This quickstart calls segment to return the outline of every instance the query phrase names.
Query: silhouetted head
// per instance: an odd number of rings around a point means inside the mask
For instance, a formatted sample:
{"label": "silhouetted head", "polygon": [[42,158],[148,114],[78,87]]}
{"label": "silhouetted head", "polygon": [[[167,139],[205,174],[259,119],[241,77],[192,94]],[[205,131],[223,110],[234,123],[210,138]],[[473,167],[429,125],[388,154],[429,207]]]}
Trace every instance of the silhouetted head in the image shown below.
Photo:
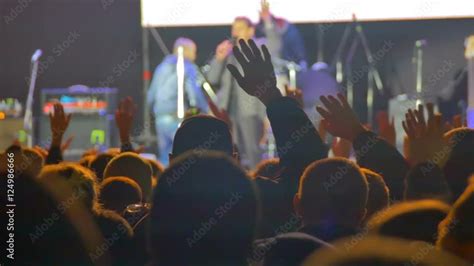
{"label": "silhouetted head", "polygon": [[331,245],[310,235],[299,232],[292,232],[279,235],[273,238],[264,246],[258,247],[262,250],[259,252],[265,256],[263,265],[268,266],[300,266],[306,257],[316,250],[323,247],[332,248]]}
{"label": "silhouetted head", "polygon": [[452,193],[452,199],[455,200],[461,195],[467,186],[467,180],[474,172],[474,130],[472,129],[463,127],[451,130],[445,134],[445,138],[448,140],[451,150],[448,160],[443,169],[445,177]]}
{"label": "silhouetted head", "polygon": [[474,263],[474,187],[474,183],[471,183],[454,204],[447,217],[440,223],[438,233],[439,236],[437,245],[443,249],[451,252],[467,260],[471,263]]}
{"label": "silhouetted head", "polygon": [[90,210],[98,209],[98,185],[96,181],[94,173],[90,170],[80,165],[72,163],[60,163],[62,164],[46,165],[43,169],[39,177],[44,182],[51,182],[57,179],[61,179],[67,182],[73,188],[73,195],[70,196],[76,199],[80,199],[83,204]]}
{"label": "silhouetted head", "polygon": [[307,167],[301,177],[298,191],[294,198],[294,206],[298,214],[302,216],[304,224],[328,224],[343,225],[347,227],[354,228],[359,226],[366,213],[366,206],[368,194],[368,186],[367,181],[364,175],[356,164],[344,158],[329,158],[314,162]]}
{"label": "silhouetted head", "polygon": [[[83,204],[71,197],[73,191],[67,182],[61,179],[44,181],[24,174],[15,176],[15,190],[14,231],[13,244],[15,265],[68,265],[73,262],[77,265],[93,265],[91,259],[88,255],[87,246],[98,244],[102,240],[98,230],[93,221],[90,211],[85,208]],[[8,242],[8,232],[13,233],[12,231],[6,231],[6,224],[2,232]],[[6,185],[0,189],[6,196]],[[7,204],[6,197],[3,197],[2,205]],[[8,212],[4,215],[8,217]]]}
{"label": "silhouetted head", "polygon": [[387,236],[396,237],[412,240],[417,240],[432,243],[436,242],[438,224],[445,218],[449,210],[449,206],[441,201],[433,200],[420,200],[418,201],[406,202],[395,204],[374,216],[369,220],[368,225],[369,230],[378,234]]}
{"label": "silhouetted head", "polygon": [[233,154],[233,148],[232,137],[228,126],[224,121],[208,115],[197,115],[184,120],[178,129],[174,137],[172,153],[170,156],[170,160],[188,151],[208,150],[220,151],[232,156]]}
{"label": "silhouetted head", "polygon": [[164,172],[160,178],[154,192],[151,214],[151,244],[153,260],[161,265],[198,265],[204,263],[210,265],[243,265],[256,232],[258,208],[257,194],[253,183],[242,169],[231,157],[219,152],[200,152],[192,151],[177,158]]}
{"label": "silhouetted head", "polygon": [[44,165],[44,159],[42,155],[37,151],[31,148],[27,148],[23,149],[23,156],[27,166],[25,169],[25,171],[35,177],[39,174],[41,170]]}
{"label": "silhouetted head", "polygon": [[89,168],[90,166],[91,161],[97,156],[95,155],[89,154],[91,155],[86,155],[81,158],[78,162],[78,164],[84,167]]}
{"label": "silhouetted head", "polygon": [[450,190],[446,181],[444,174],[440,168],[436,165],[431,162],[425,162],[416,165],[411,169],[407,175],[405,182],[405,194],[404,196],[406,200],[433,199],[437,199],[446,202],[450,202]]}
{"label": "silhouetted head", "polygon": [[163,172],[165,167],[158,161],[150,159],[147,160],[151,167],[152,171],[152,176],[154,180],[154,184],[155,186],[159,177]]}
{"label": "silhouetted head", "polygon": [[279,164],[280,160],[277,158],[274,158],[270,159],[262,160],[262,161],[258,163],[251,175],[253,176],[251,177],[256,177],[261,176],[266,177],[270,179],[274,179],[278,177],[280,173],[281,169]]}
{"label": "silhouetted head", "polygon": [[99,183],[102,182],[103,178],[103,174],[106,167],[109,162],[109,161],[113,159],[115,155],[111,153],[103,153],[94,157],[90,162],[89,167],[96,175],[97,179]]}
{"label": "silhouetted head", "polygon": [[419,265],[428,266],[445,265],[470,265],[452,254],[437,249],[428,243],[417,241],[408,241],[404,239],[395,238],[372,235],[368,235],[361,238],[348,237],[331,243],[335,248],[323,248],[316,251],[309,256],[301,265],[304,266],[386,266]]}
{"label": "silhouetted head", "polygon": [[389,206],[389,190],[386,184],[381,175],[378,174],[370,170],[365,168],[361,168],[362,173],[364,174],[367,180],[368,184],[368,198],[366,207],[367,213],[365,219],[366,220],[372,216],[375,213],[384,209]]}
{"label": "silhouetted head", "polygon": [[115,211],[120,214],[122,214],[126,207],[131,204],[138,204],[142,202],[142,194],[140,186],[133,180],[129,178],[125,177],[111,177],[104,180],[100,185],[100,203],[102,204],[103,208]]}
{"label": "silhouetted head", "polygon": [[152,186],[152,170],[148,162],[135,153],[131,152],[126,152],[116,156],[109,162],[104,171],[104,180],[110,177],[122,176],[127,177],[135,181],[140,187],[142,191],[143,197],[143,202],[149,202],[151,198]]}

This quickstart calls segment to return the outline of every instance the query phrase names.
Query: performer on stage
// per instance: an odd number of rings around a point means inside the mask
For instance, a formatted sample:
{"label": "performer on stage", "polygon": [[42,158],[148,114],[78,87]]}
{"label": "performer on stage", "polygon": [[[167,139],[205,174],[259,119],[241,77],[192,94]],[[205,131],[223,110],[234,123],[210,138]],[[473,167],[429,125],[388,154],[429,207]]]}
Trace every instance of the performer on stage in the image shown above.
{"label": "performer on stage", "polygon": [[[277,58],[293,62],[300,65],[302,68],[306,68],[307,64],[306,53],[304,43],[299,31],[296,27],[285,19],[274,16],[270,11],[270,5],[266,0],[262,0],[261,4],[260,19],[259,23],[257,25],[257,36],[261,35],[270,40],[272,40],[267,46],[273,58]],[[275,65],[276,72],[279,72],[279,66]]]}
{"label": "performer on stage", "polygon": [[[262,150],[258,144],[264,133],[264,128],[263,123],[265,116],[265,106],[255,98],[245,93],[239,86],[225,66],[230,63],[239,66],[236,59],[232,53],[233,46],[237,45],[236,41],[225,40],[217,46],[215,56],[210,63],[210,69],[207,74],[208,81],[216,88],[218,88],[219,107],[227,111],[233,124],[233,134],[240,156],[243,165],[249,167],[253,167],[261,160],[262,154]],[[251,21],[245,17],[237,17],[232,24],[232,36],[233,40],[244,39],[246,40],[254,38],[255,32],[255,27]],[[261,39],[256,42],[260,44],[265,40]]]}
{"label": "performer on stage", "polygon": [[193,40],[181,37],[174,42],[173,54],[166,56],[156,69],[147,96],[147,101],[150,107],[152,107],[155,117],[155,123],[158,139],[159,159],[165,166],[169,161],[169,154],[172,149],[172,142],[175,133],[181,120],[177,115],[177,104],[178,78],[177,73],[178,47],[183,47],[184,67],[184,104],[185,110],[191,107],[199,108],[201,112],[206,113],[208,109],[208,105],[205,97],[201,89],[202,79],[199,75],[198,68],[194,62],[196,58],[197,47]]}

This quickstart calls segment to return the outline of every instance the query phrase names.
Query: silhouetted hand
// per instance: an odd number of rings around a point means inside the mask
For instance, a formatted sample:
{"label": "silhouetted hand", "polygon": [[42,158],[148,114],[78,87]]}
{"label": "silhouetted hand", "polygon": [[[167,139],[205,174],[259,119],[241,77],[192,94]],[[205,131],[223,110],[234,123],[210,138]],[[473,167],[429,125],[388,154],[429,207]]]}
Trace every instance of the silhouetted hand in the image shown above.
{"label": "silhouetted hand", "polygon": [[130,143],[130,132],[133,124],[133,120],[136,109],[136,106],[133,101],[131,97],[127,97],[119,102],[119,106],[115,113],[115,118],[116,124],[119,130],[120,137],[121,143]]}
{"label": "silhouetted hand", "polygon": [[59,147],[61,146],[62,138],[69,125],[71,118],[71,114],[66,115],[64,111],[63,105],[58,102],[53,105],[53,111],[54,112],[49,114],[50,121],[50,125],[52,136],[52,146]]}
{"label": "silhouetted hand", "polygon": [[262,54],[253,40],[248,40],[248,45],[243,39],[239,40],[240,49],[236,46],[234,46],[233,51],[235,57],[243,69],[243,76],[239,71],[236,66],[230,64],[226,66],[236,80],[239,85],[244,91],[250,95],[258,98],[263,104],[267,105],[274,99],[282,96],[279,90],[276,86],[276,79],[270,55],[265,45],[261,46],[263,57]]}
{"label": "silhouetted hand", "polygon": [[407,136],[407,143],[406,152],[408,161],[413,165],[423,162],[427,162],[430,161],[437,164],[441,167],[443,166],[449,154],[448,148],[443,136],[444,132],[444,128],[441,121],[442,119],[441,114],[434,114],[434,107],[432,103],[428,103],[426,107],[428,114],[428,118],[427,123],[424,116],[424,106],[420,104],[417,111],[409,109],[402,124]]}
{"label": "silhouetted hand", "polygon": [[338,94],[338,99],[332,96],[321,96],[320,99],[324,106],[325,107],[317,106],[316,109],[321,115],[323,118],[321,122],[329,133],[334,136],[343,138],[352,142],[358,135],[366,130],[360,122],[355,113],[349,105],[346,99],[342,94]]}
{"label": "silhouetted hand", "polygon": [[389,120],[388,113],[384,111],[382,111],[378,113],[376,117],[378,125],[380,137],[386,141],[393,146],[396,146],[396,132],[394,124],[394,120],[393,116],[390,122]]}

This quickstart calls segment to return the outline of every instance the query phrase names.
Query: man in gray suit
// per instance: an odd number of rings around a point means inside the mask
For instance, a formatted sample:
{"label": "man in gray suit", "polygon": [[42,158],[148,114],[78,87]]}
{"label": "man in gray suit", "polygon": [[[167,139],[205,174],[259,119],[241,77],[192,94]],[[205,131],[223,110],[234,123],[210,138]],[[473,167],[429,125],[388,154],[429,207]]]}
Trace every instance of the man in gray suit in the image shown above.
{"label": "man in gray suit", "polygon": [[[219,89],[218,94],[218,106],[227,111],[232,122],[233,126],[232,133],[238,149],[243,165],[252,168],[261,160],[262,154],[262,150],[259,144],[265,133],[264,127],[265,109],[264,105],[255,98],[249,95],[242,90],[230,73],[226,68],[226,64],[233,64],[240,67],[232,52],[233,46],[238,44],[226,39],[218,45],[216,49],[216,53],[210,64],[210,69],[207,75],[208,80],[214,87]],[[245,17],[237,17],[232,24],[232,40],[246,39],[244,40],[253,39],[255,34],[255,27],[251,21]],[[256,40],[256,42],[261,44],[262,40]]]}

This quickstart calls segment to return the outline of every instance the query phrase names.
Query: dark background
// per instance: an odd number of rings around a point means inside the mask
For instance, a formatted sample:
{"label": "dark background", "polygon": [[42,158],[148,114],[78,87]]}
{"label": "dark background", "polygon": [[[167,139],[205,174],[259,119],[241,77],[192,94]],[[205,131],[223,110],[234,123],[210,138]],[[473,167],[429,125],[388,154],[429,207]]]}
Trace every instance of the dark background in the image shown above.
{"label": "dark background", "polygon": [[[142,100],[142,31],[140,24],[140,0],[0,0],[0,97],[18,97],[24,103],[27,93],[27,84],[25,79],[29,74],[29,63],[31,55],[37,47],[43,49],[44,53],[41,61],[43,65],[37,81],[37,89],[45,88],[66,87],[75,84],[84,84],[90,86],[99,86],[105,83],[120,90],[120,96],[131,95],[141,106]],[[413,70],[411,63],[414,41],[418,39],[428,39],[428,46],[425,51],[425,81],[430,83],[430,90],[437,91],[446,85],[456,71],[465,66],[464,51],[464,38],[474,32],[474,19],[457,19],[451,20],[400,21],[362,23],[373,52],[380,50],[387,41],[393,42],[393,48],[377,63],[387,90],[385,98],[407,91],[412,91],[414,87]],[[203,64],[211,57],[216,45],[229,35],[229,27],[181,27],[159,29],[169,49],[177,36],[186,36],[196,40],[199,52],[198,63]],[[330,61],[347,23],[324,24],[325,31],[324,52],[326,61]],[[297,25],[304,37],[310,64],[315,62],[317,48],[316,26],[312,24]],[[164,55],[150,36],[150,58],[152,71]],[[115,76],[114,68],[125,61],[132,52],[139,55],[119,76]],[[362,68],[366,63],[361,49],[359,49],[354,64],[354,69]],[[66,41],[73,32],[77,37],[59,54],[53,50]],[[364,79],[356,84],[356,94],[364,94],[366,83]],[[46,65],[48,58],[55,61]],[[140,123],[142,119],[141,114],[136,121]],[[11,13],[16,8],[22,12]],[[212,15],[213,7],[207,15]],[[377,102],[383,107],[383,101]],[[444,67],[449,61],[449,68]],[[6,22],[8,15],[11,21]],[[112,76],[113,80],[107,80]],[[363,107],[360,112],[364,113]]]}

